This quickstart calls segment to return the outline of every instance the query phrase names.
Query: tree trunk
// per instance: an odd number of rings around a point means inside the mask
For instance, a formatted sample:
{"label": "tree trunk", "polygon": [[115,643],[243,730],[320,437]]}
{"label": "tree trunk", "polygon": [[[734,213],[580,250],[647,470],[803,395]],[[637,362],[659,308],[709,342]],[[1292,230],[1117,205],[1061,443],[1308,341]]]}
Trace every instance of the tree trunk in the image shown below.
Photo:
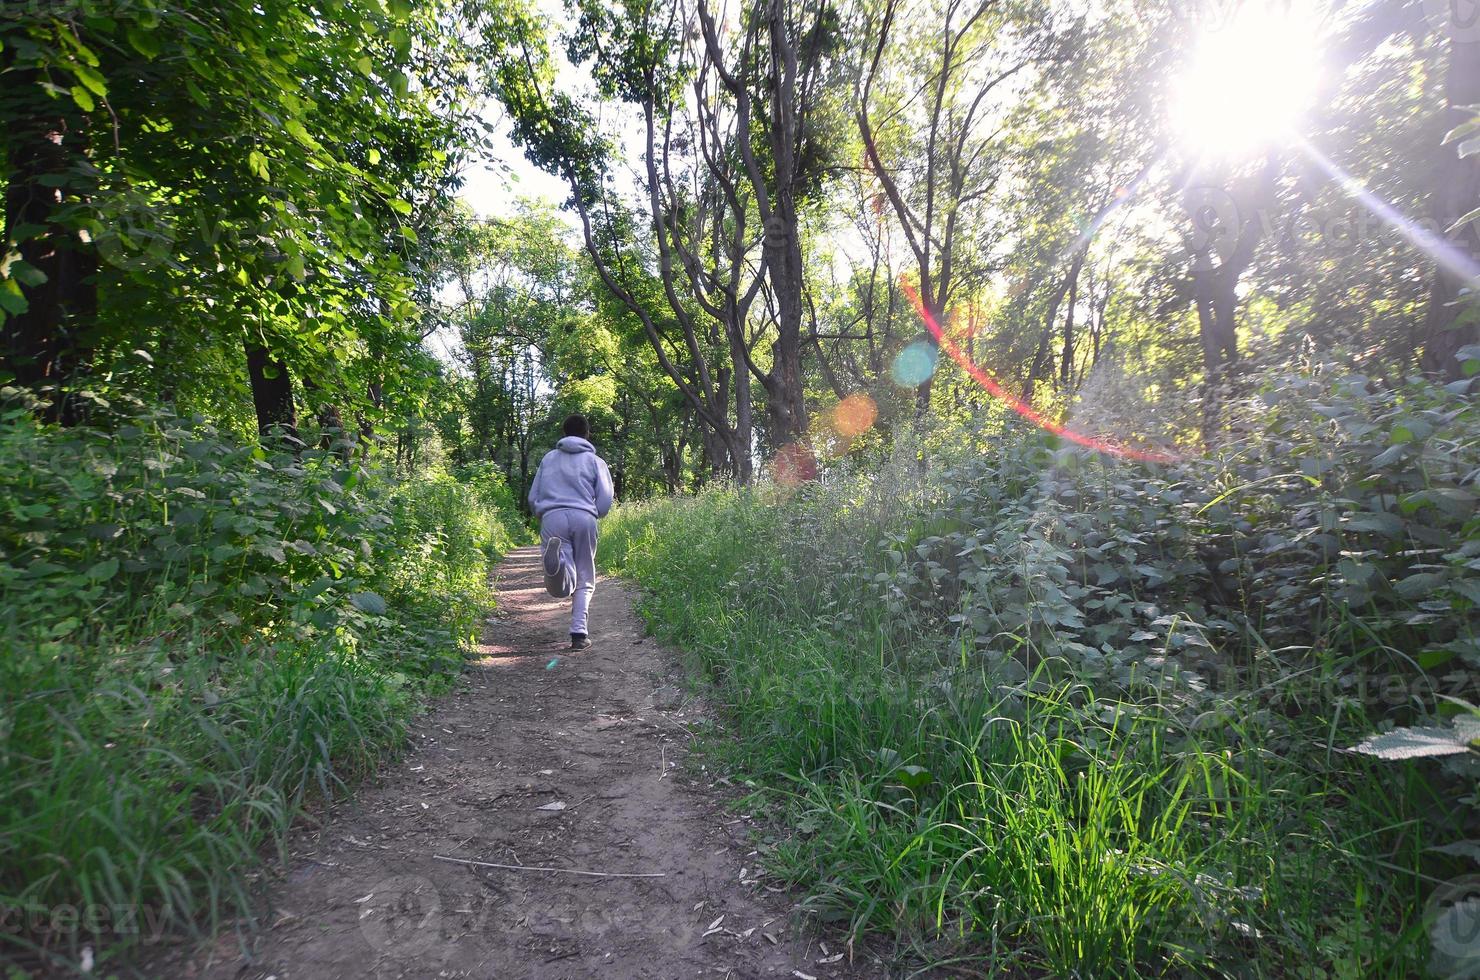
{"label": "tree trunk", "polygon": [[1063,348],[1060,369],[1060,386],[1067,395],[1073,384],[1073,356],[1076,342],[1074,326],[1075,311],[1078,295],[1078,260],[1076,260],[1075,274],[1071,279],[1066,304],[1065,323],[1063,335]]}
{"label": "tree trunk", "polygon": [[[1471,300],[1460,300],[1460,291],[1467,283],[1462,271],[1438,265],[1434,271],[1424,329],[1424,348],[1420,364],[1424,371],[1446,379],[1457,379],[1463,376],[1457,352],[1465,346],[1480,343],[1480,321],[1475,317]],[[1436,184],[1432,197],[1434,215],[1449,244],[1472,266],[1480,259],[1480,231],[1475,220],[1449,232],[1456,220],[1480,205],[1480,156],[1460,157],[1457,145],[1440,148],[1441,159],[1435,170]],[[1451,37],[1446,80],[1446,129],[1472,120],[1475,105],[1480,103],[1480,42]]]}
{"label": "tree trunk", "polygon": [[799,121],[797,101],[797,64],[796,41],[789,34],[784,0],[770,0],[768,32],[771,52],[770,90],[771,120],[769,131],[776,185],[771,211],[765,222],[764,247],[768,254],[767,269],[777,306],[777,340],[772,344],[774,385],[768,385],[767,409],[770,420],[772,446],[777,448],[804,439],[808,427],[801,363],[801,329],[804,313],[802,248],[795,196],[802,176],[798,171]]}
{"label": "tree trunk", "polygon": [[[24,235],[18,246],[20,259],[40,274],[15,278],[28,308],[5,318],[0,326],[0,365],[22,387],[49,390],[48,419],[72,425],[82,419],[82,407],[72,392],[72,380],[86,371],[90,358],[90,331],[97,312],[96,274],[99,264],[95,247],[57,219],[65,207],[65,186],[74,181],[89,150],[84,120],[59,114],[56,108],[65,96],[43,96],[36,72],[20,72],[5,85],[19,95],[6,107],[14,110],[5,201],[5,238],[11,242]],[[26,99],[26,93],[36,93],[37,99]]]}
{"label": "tree trunk", "polygon": [[247,365],[260,438],[267,448],[287,448],[295,451],[299,444],[292,390],[291,376],[286,365],[265,347],[249,340],[246,345]]}
{"label": "tree trunk", "polygon": [[[1211,184],[1188,189],[1186,200],[1193,227],[1192,272],[1194,301],[1199,315],[1199,334],[1204,356],[1204,368],[1210,384],[1237,362],[1237,285],[1253,261],[1271,208],[1275,205],[1275,181],[1279,170],[1276,158],[1271,154],[1257,171],[1221,189]],[[1226,254],[1215,264],[1218,240],[1231,235]]]}

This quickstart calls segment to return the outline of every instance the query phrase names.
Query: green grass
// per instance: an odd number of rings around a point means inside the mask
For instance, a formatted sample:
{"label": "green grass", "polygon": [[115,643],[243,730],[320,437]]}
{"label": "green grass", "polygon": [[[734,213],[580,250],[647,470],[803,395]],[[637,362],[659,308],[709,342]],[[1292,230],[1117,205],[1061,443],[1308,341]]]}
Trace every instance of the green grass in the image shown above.
{"label": "green grass", "polygon": [[114,434],[38,428],[24,413],[8,415],[0,429],[0,493],[9,512],[0,542],[0,946],[6,961],[64,970],[91,947],[97,970],[123,965],[145,945],[201,933],[259,910],[253,880],[281,847],[287,830],[403,744],[408,721],[427,697],[450,687],[462,666],[462,651],[488,604],[488,563],[521,536],[506,489],[485,472],[464,483],[434,472],[402,477],[316,452],[278,459],[180,419],[153,416]]}
{"label": "green grass", "polygon": [[872,501],[867,488],[786,493],[711,491],[694,498],[620,509],[603,530],[601,560],[644,586],[643,613],[654,631],[688,650],[724,708],[725,736],[706,743],[715,760],[755,781],[774,819],[765,847],[771,870],[805,894],[805,905],[850,934],[890,937],[904,962],[939,962],[986,975],[1010,966],[1054,975],[1411,976],[1422,972],[1429,953],[1422,926],[1424,817],[1442,804],[1416,770],[1387,768],[1331,749],[1358,733],[1324,715],[1282,718],[1245,695],[1194,704],[1181,692],[1129,691],[1084,678],[1049,657],[1024,671],[1024,636],[977,645],[948,630],[928,629],[865,599],[843,604],[815,579],[850,564],[871,578],[896,540],[921,541],[908,527],[931,495],[883,487]]}

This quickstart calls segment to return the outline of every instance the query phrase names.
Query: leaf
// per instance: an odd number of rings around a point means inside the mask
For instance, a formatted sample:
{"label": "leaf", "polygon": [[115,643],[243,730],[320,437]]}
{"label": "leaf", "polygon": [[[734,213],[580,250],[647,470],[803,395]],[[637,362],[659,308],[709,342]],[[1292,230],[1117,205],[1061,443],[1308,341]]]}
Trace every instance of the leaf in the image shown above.
{"label": "leaf", "polygon": [[1417,655],[1416,659],[1420,667],[1425,670],[1431,670],[1448,662],[1458,655],[1456,651],[1451,649],[1436,649],[1423,652]]}
{"label": "leaf", "polygon": [[1409,416],[1402,422],[1394,426],[1390,435],[1390,442],[1395,444],[1425,439],[1432,434],[1433,428],[1429,423],[1417,417]]}
{"label": "leaf", "polygon": [[104,581],[112,578],[117,572],[119,568],[119,561],[115,558],[110,558],[99,562],[90,567],[86,574],[89,579],[96,581]]}
{"label": "leaf", "polygon": [[365,591],[352,594],[348,597],[352,605],[364,612],[373,615],[384,615],[387,610],[387,604],[384,598],[374,592]]}
{"label": "leaf", "polygon": [[916,765],[907,765],[899,768],[896,774],[896,780],[910,790],[917,790],[933,782],[933,775],[927,768]]}
{"label": "leaf", "polygon": [[567,804],[562,801],[555,801],[542,805],[536,808],[537,810],[548,811],[562,811],[567,809]]}
{"label": "leaf", "polygon": [[1387,448],[1372,459],[1371,464],[1375,467],[1386,467],[1404,458],[1410,452],[1407,443],[1401,442]]}
{"label": "leaf", "polygon": [[1469,752],[1471,743],[1480,739],[1480,717],[1468,715],[1456,719],[1451,728],[1427,727],[1401,728],[1368,737],[1351,750],[1389,760],[1395,760],[1461,754]]}
{"label": "leaf", "polygon": [[0,280],[0,310],[12,315],[18,315],[27,311],[29,304],[18,283],[13,279]]}
{"label": "leaf", "polygon": [[160,49],[159,43],[150,32],[132,27],[127,27],[124,34],[131,46],[148,60],[152,60],[159,55]]}
{"label": "leaf", "polygon": [[1439,572],[1422,572],[1408,576],[1394,584],[1395,591],[1404,598],[1413,599],[1430,593],[1444,585],[1447,580],[1447,574]]}
{"label": "leaf", "polygon": [[211,100],[195,81],[193,78],[186,77],[185,82],[186,89],[192,100],[202,107],[207,109],[211,107]]}
{"label": "leaf", "polygon": [[11,276],[23,286],[33,288],[41,285],[48,281],[47,275],[40,269],[22,260],[18,259],[11,264],[9,269]]}
{"label": "leaf", "polygon": [[1348,530],[1369,531],[1376,532],[1389,536],[1396,536],[1402,533],[1404,526],[1402,519],[1390,513],[1373,511],[1348,515],[1343,519],[1342,527]]}
{"label": "leaf", "polygon": [[106,82],[101,74],[88,66],[74,63],[69,67],[74,76],[89,90],[99,98],[104,98],[107,94]]}
{"label": "leaf", "polygon": [[320,144],[308,131],[301,121],[294,119],[288,119],[283,125],[284,130],[302,145],[312,150],[320,149]]}
{"label": "leaf", "polygon": [[1477,863],[1480,863],[1480,841],[1472,840],[1462,840],[1439,846],[1434,846],[1426,849],[1435,852],[1460,857],[1466,857]]}
{"label": "leaf", "polygon": [[1466,138],[1480,131],[1480,119],[1471,119],[1452,128],[1443,137],[1440,145],[1446,145]]}
{"label": "leaf", "polygon": [[70,90],[74,102],[85,112],[89,113],[95,110],[96,104],[90,92],[85,88],[81,86],[73,86]]}

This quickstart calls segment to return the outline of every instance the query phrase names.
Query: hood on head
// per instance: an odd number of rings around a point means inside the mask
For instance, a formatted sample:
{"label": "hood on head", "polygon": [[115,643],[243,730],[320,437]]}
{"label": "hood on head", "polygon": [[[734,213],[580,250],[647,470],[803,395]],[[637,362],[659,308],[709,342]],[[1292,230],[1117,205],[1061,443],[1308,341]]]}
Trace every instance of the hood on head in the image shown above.
{"label": "hood on head", "polygon": [[584,453],[594,453],[594,446],[584,438],[572,436],[567,436],[560,439],[557,443],[557,448],[563,452],[575,454]]}

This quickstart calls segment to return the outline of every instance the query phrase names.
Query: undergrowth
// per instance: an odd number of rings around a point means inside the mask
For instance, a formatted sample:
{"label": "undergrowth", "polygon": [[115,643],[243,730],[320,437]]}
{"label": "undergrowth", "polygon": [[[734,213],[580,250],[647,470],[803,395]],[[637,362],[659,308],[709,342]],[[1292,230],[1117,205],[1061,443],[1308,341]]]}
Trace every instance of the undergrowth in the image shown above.
{"label": "undergrowth", "polygon": [[1348,750],[1374,730],[1464,711],[1477,675],[1477,419],[1465,392],[1424,387],[1377,395],[1358,379],[1280,378],[1237,410],[1261,435],[1214,454],[1154,466],[1086,455],[1036,433],[963,433],[959,451],[935,454],[925,476],[910,458],[796,487],[724,490],[619,510],[602,533],[602,563],[637,579],[650,627],[693,653],[724,707],[728,734],[711,748],[758,785],[776,820],[766,847],[771,869],[805,892],[807,906],[851,933],[890,935],[908,959],[986,973],[1014,966],[1051,975],[1408,976],[1445,969],[1429,946],[1436,886],[1467,871],[1452,843],[1474,835],[1475,754],[1391,765]]}
{"label": "undergrowth", "polygon": [[275,456],[200,424],[164,414],[145,415],[112,430],[43,428],[20,406],[0,419],[0,889],[0,950],[10,962],[56,967],[90,961],[100,970],[152,942],[174,938],[254,911],[252,876],[310,805],[332,797],[401,741],[419,701],[451,684],[488,597],[487,564],[522,534],[507,487],[491,472],[402,476],[321,450]]}

